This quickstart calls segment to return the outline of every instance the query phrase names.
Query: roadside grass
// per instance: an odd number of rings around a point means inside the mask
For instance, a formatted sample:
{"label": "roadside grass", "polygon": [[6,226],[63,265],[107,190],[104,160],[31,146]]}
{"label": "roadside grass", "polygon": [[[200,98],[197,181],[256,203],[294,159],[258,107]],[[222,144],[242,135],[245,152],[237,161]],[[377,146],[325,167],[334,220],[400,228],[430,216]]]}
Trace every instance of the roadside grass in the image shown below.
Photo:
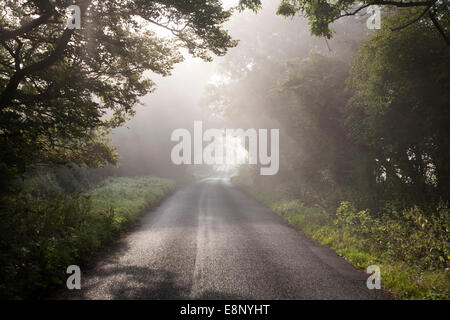
{"label": "roadside grass", "polygon": [[336,213],[327,212],[319,206],[313,207],[306,207],[300,200],[285,199],[272,193],[262,191],[255,187],[240,183],[236,179],[232,179],[233,183],[246,191],[272,210],[322,244],[328,246],[356,267],[364,269],[371,265],[379,265],[381,272],[382,286],[397,298],[404,299],[450,299],[449,246],[449,209],[441,208],[435,219],[425,216],[416,208],[406,212],[402,212],[407,218],[397,218],[391,213],[379,219],[371,218],[367,211],[356,211],[348,202],[343,202]]}
{"label": "roadside grass", "polygon": [[0,227],[0,262],[2,266],[0,277],[0,299],[24,299],[34,297],[50,286],[63,284],[67,278],[66,269],[69,265],[87,263],[100,247],[113,239],[116,235],[138,219],[147,209],[157,204],[176,188],[174,181],[153,177],[120,177],[108,178],[92,189],[82,193],[70,194],[64,191],[50,178],[39,178],[47,185],[39,190],[39,185],[34,181],[32,191],[25,186],[21,192],[4,200],[6,209],[1,211],[2,223]]}
{"label": "roadside grass", "polygon": [[87,193],[91,199],[93,212],[100,214],[113,210],[114,215],[112,225],[114,231],[123,230],[129,224],[133,222],[142,215],[144,211],[158,203],[169,193],[175,189],[175,182],[169,180],[153,177],[121,177],[119,178],[109,178],[103,181],[98,187]]}

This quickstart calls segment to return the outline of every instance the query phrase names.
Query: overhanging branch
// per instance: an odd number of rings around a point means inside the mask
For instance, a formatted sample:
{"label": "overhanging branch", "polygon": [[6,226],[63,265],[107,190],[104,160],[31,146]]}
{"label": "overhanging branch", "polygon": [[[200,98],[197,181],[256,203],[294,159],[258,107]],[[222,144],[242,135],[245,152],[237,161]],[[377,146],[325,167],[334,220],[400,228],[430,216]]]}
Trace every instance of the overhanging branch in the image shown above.
{"label": "overhanging branch", "polygon": [[421,19],[428,11],[432,6],[432,5],[429,6],[425,8],[425,9],[419,16],[405,24],[401,26],[395,28],[391,28],[391,31],[397,31],[405,28],[415,23]]}
{"label": "overhanging branch", "polygon": [[17,37],[22,35],[47,22],[56,12],[54,6],[47,0],[45,1],[41,1],[41,4],[44,11],[42,15],[37,18],[22,25],[19,29],[13,30],[8,30],[0,32],[0,41],[6,41]]}
{"label": "overhanging branch", "polygon": [[[26,76],[38,71],[49,67],[57,61],[63,56],[66,49],[71,38],[75,31],[75,29],[65,29],[60,37],[57,42],[55,48],[47,57],[40,61],[32,64],[21,69],[16,71],[10,79],[7,86],[3,91],[0,96],[0,110],[8,107],[13,99],[18,87],[20,83]],[[84,0],[79,5],[82,13],[89,7],[92,0]]]}

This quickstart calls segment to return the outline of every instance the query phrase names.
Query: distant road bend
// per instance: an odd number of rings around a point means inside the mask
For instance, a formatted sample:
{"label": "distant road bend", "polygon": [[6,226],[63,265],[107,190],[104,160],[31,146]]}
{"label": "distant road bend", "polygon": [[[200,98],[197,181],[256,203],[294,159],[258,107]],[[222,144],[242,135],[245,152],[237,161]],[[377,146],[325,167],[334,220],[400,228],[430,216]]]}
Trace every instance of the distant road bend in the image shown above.
{"label": "distant road bend", "polygon": [[88,270],[82,270],[82,289],[73,291],[65,290],[57,297],[67,299],[389,299],[381,290],[368,290],[366,286],[367,275],[349,264],[329,249],[313,242],[300,232],[289,225],[279,216],[230,184],[227,179],[209,178],[182,188],[155,209],[144,216],[139,226],[101,255],[95,266]]}

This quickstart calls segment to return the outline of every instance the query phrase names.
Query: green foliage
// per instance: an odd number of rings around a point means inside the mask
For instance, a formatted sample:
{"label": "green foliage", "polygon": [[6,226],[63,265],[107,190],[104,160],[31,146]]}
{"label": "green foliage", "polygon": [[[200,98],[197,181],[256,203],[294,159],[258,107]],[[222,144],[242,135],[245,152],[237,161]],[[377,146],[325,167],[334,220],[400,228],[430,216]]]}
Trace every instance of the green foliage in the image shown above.
{"label": "green foliage", "polygon": [[[396,24],[407,22],[410,12],[404,11],[383,20],[383,29],[362,43],[351,65],[341,59],[313,51],[305,58],[288,60],[285,69],[276,64],[263,68],[256,66],[240,81],[218,94],[217,100],[223,103],[224,114],[231,119],[242,119],[263,112],[266,117],[271,119],[270,126],[283,128],[280,138],[284,145],[279,176],[270,179],[277,187],[286,189],[289,194],[300,199],[309,206],[319,204],[333,210],[342,199],[348,199],[360,208],[370,208],[373,214],[379,213],[386,203],[395,204],[398,209],[407,208],[416,205],[428,212],[441,201],[448,202],[450,193],[450,133],[448,125],[450,118],[448,106],[450,87],[450,51],[431,24],[422,21],[400,31],[390,31]],[[259,176],[254,168],[243,166],[240,173],[250,180],[265,185],[269,178]],[[272,86],[274,81],[269,81],[268,74],[281,75],[276,93]],[[243,94],[244,90],[262,92],[255,98]],[[260,126],[268,126],[264,121]]]}
{"label": "green foliage", "polygon": [[425,23],[418,23],[400,31],[392,32],[392,27],[407,20],[408,14],[402,13],[384,21],[382,30],[361,46],[352,68],[350,83],[354,93],[348,104],[346,124],[350,135],[355,143],[365,149],[369,149],[375,161],[373,170],[377,173],[377,179],[384,187],[386,199],[390,195],[407,203],[445,200],[449,202],[450,178],[449,172],[450,154],[449,128],[450,116],[448,105],[450,98],[450,51],[430,25]]}
{"label": "green foliage", "polygon": [[391,208],[386,208],[377,215],[382,218],[375,218],[366,210],[357,210],[350,202],[342,202],[335,214],[319,206],[312,207],[306,206],[299,200],[288,199],[244,182],[238,177],[234,177],[232,181],[249,192],[256,198],[291,223],[325,245],[329,246],[358,268],[365,268],[370,265],[379,265],[381,269],[382,284],[390,291],[401,298],[418,299],[450,299],[449,255],[450,251],[450,215],[448,207],[442,205],[437,207],[433,213],[426,213],[415,207],[406,210],[398,211]]}
{"label": "green foliage", "polygon": [[174,184],[169,180],[150,177],[122,177],[118,178],[107,178],[98,186],[87,194],[91,199],[93,212],[99,211],[101,212],[106,208],[112,208],[114,214],[113,223],[113,227],[118,230],[123,229],[125,225],[136,220],[147,208],[159,202],[166,195],[173,190]]}
{"label": "green foliage", "polygon": [[[21,179],[16,179],[15,184],[15,192],[19,192],[28,193],[34,195],[40,195],[51,196],[56,193],[82,193],[92,188],[104,179],[105,172],[100,169],[91,169],[73,165],[69,167],[65,166],[58,166],[39,168],[36,170],[28,173]],[[2,197],[7,197],[11,194],[2,194]]]}
{"label": "green foliage", "polygon": [[242,10],[247,9],[254,10],[252,11],[257,12],[262,6],[261,0],[239,0],[239,2],[238,9],[242,11]]}
{"label": "green foliage", "polygon": [[[107,132],[122,125],[135,113],[134,108],[141,97],[154,90],[154,84],[148,77],[148,71],[167,77],[175,64],[183,60],[180,50],[183,46],[194,56],[211,61],[211,54],[222,55],[237,44],[222,27],[233,11],[223,10],[220,0],[163,0],[157,1],[137,0],[115,1],[68,0],[49,1],[1,0],[0,5],[5,11],[0,22],[0,149],[0,176],[3,184],[9,178],[27,171],[29,167],[37,163],[75,163],[82,166],[97,167],[116,162],[117,156],[107,138]],[[81,29],[66,29],[66,7],[76,4],[81,8]],[[174,39],[161,38],[153,31],[155,27],[164,29],[173,35]]]}
{"label": "green foliage", "polygon": [[308,18],[310,27],[311,34],[316,36],[323,37],[330,39],[333,35],[334,31],[330,26],[336,21],[344,17],[352,16],[365,15],[368,7],[375,5],[390,9],[395,8],[414,8],[414,10],[405,10],[406,14],[404,21],[397,21],[394,28],[403,28],[422,20],[429,18],[429,25],[432,21],[437,33],[439,29],[444,29],[441,39],[444,45],[450,46],[448,35],[444,34],[448,31],[449,6],[448,2],[435,0],[427,1],[402,1],[368,0],[358,1],[352,0],[281,0],[277,14],[287,17],[291,17],[300,14]]}
{"label": "green foliage", "polygon": [[[69,194],[57,183],[53,175],[38,176],[25,183],[23,190],[15,196],[4,199],[4,209],[0,211],[2,223],[0,227],[0,263],[2,267],[0,278],[0,298],[17,299],[30,297],[52,285],[63,284],[66,278],[65,269],[72,264],[79,264],[87,262],[93,253],[104,243],[111,240],[115,234],[137,219],[146,209],[158,203],[170,192],[174,189],[174,182],[168,180],[152,177],[130,178],[126,177],[106,179],[97,187],[84,193]],[[47,185],[47,188],[35,188]]]}
{"label": "green foliage", "polygon": [[336,58],[328,57],[313,51],[307,58],[290,61],[282,83],[280,85],[281,92],[290,98],[295,109],[291,112],[297,113],[296,117],[289,120],[295,127],[295,135],[298,136],[295,147],[296,152],[288,158],[296,170],[298,179],[303,182],[301,188],[307,188],[315,193],[309,196],[312,203],[322,201],[325,195],[329,198],[330,192],[338,187],[342,191],[350,185],[356,186],[353,177],[353,170],[356,166],[353,155],[360,152],[348,138],[343,124],[345,117],[345,105],[349,97],[344,80],[348,77],[349,65]]}
{"label": "green foliage", "polygon": [[416,207],[411,208],[400,212],[391,208],[387,208],[380,214],[380,218],[374,218],[366,210],[358,211],[349,202],[343,202],[337,210],[335,223],[337,227],[362,239],[359,243],[359,249],[371,252],[378,252],[383,254],[383,258],[392,261],[398,260],[409,264],[418,266],[425,270],[445,269],[449,267],[450,253],[450,219],[449,210],[445,205],[438,206],[433,214],[426,214]]}

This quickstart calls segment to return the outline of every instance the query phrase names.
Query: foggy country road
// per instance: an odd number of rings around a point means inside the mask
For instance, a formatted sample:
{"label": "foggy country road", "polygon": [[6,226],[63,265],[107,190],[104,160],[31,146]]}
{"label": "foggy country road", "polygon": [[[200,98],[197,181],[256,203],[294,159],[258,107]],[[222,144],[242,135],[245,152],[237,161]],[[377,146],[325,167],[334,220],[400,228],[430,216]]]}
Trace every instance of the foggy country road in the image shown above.
{"label": "foggy country road", "polygon": [[381,290],[368,290],[366,286],[367,275],[362,271],[357,270],[329,249],[313,242],[300,232],[287,224],[283,219],[240,190],[234,187],[226,179],[210,178],[186,186],[164,201],[159,207],[143,216],[139,225],[98,257],[97,262],[90,270],[82,270],[81,290],[63,290],[58,298],[81,299],[389,299]]}

